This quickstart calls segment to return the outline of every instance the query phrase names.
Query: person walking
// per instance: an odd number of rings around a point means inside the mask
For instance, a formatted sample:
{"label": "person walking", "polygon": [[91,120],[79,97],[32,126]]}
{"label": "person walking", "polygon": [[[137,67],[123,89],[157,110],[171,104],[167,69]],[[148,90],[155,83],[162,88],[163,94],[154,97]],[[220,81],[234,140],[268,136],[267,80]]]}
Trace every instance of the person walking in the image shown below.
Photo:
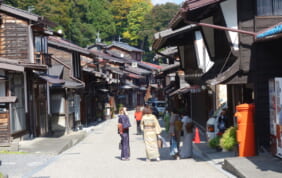
{"label": "person walking", "polygon": [[158,145],[158,136],[161,132],[161,128],[157,119],[155,115],[152,114],[152,110],[149,108],[145,107],[143,110],[143,115],[141,121],[141,129],[144,133],[144,140],[145,144],[146,154],[147,161],[151,161],[152,159],[156,159],[158,162],[160,159],[160,157]]}
{"label": "person walking", "polygon": [[142,107],[138,106],[137,105],[136,110],[134,114],[135,120],[136,120],[137,128],[137,135],[140,135],[141,133],[141,129],[140,125],[143,113],[142,114],[141,108]]}
{"label": "person walking", "polygon": [[180,152],[180,157],[183,158],[188,158],[192,157],[192,148],[193,132],[193,128],[194,126],[192,120],[188,115],[184,115],[181,120],[183,124],[183,145]]}
{"label": "person walking", "polygon": [[170,133],[170,156],[171,156],[178,160],[179,159],[180,159],[179,155],[180,147],[179,149],[181,139],[182,123],[178,114],[172,112],[170,120],[169,135]]}
{"label": "person walking", "polygon": [[130,158],[130,153],[129,136],[129,127],[131,127],[130,121],[128,117],[125,113],[126,109],[122,107],[119,111],[118,122],[118,131],[121,137],[121,160],[129,160]]}
{"label": "person walking", "polygon": [[217,126],[220,134],[223,134],[227,128],[227,115],[226,117],[227,110],[225,109],[223,109],[218,119],[218,124]]}

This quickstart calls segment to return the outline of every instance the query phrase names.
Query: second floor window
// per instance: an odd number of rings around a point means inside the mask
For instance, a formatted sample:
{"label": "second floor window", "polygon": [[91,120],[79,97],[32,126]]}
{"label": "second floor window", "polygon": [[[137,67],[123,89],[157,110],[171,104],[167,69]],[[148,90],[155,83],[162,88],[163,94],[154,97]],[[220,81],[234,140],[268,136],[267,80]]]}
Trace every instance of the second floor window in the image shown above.
{"label": "second floor window", "polygon": [[282,0],[257,0],[257,6],[256,4],[257,10],[257,15],[260,16],[278,16],[282,15]]}
{"label": "second floor window", "polygon": [[47,38],[46,36],[35,36],[35,52],[45,53],[46,54],[48,53]]}

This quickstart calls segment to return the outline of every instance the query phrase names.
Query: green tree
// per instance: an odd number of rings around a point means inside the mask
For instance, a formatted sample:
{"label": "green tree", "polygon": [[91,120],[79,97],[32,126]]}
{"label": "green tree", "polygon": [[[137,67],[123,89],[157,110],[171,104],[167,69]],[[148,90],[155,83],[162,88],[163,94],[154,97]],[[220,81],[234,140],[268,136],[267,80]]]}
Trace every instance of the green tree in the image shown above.
{"label": "green tree", "polygon": [[179,8],[180,8],[179,5],[172,3],[165,3],[167,4],[163,4],[154,6],[150,13],[149,13],[145,16],[145,20],[144,20],[142,25],[144,28],[144,30],[140,32],[140,36],[142,36],[142,38],[147,38],[148,40],[148,46],[151,46],[153,41],[153,35],[157,32],[161,31],[167,28],[170,21],[176,14],[177,13]]}
{"label": "green tree", "polygon": [[127,16],[127,23],[128,21],[127,32],[126,30],[123,34],[123,37],[129,39],[132,45],[138,45],[138,43],[141,39],[142,40],[139,34],[143,29],[142,24],[144,22],[144,18],[147,13],[149,13],[152,7],[153,6],[149,3],[144,1],[142,2],[135,2],[130,9],[129,13]]}
{"label": "green tree", "polygon": [[144,20],[142,24],[143,29],[139,34],[141,39],[145,39],[143,43],[144,47],[143,48],[146,52],[143,57],[143,60],[146,61],[153,62],[151,61],[154,55],[155,55],[153,51],[150,50],[151,47],[154,39],[154,34],[167,28],[170,21],[176,14],[177,13],[180,6],[176,4],[172,3],[167,3],[165,4],[157,5],[153,7],[151,11],[146,15]]}
{"label": "green tree", "polygon": [[31,8],[37,4],[38,0],[5,0],[4,3],[12,6],[15,7],[25,10],[28,10],[29,6]]}
{"label": "green tree", "polygon": [[129,12],[131,5],[131,4],[130,0],[113,0],[111,4],[111,9],[113,16],[114,21],[115,23],[117,35],[120,35],[126,31],[127,25],[127,15]]}
{"label": "green tree", "polygon": [[110,9],[108,8],[110,3],[106,0],[49,0],[42,0],[36,4],[36,11],[37,13],[46,17],[59,25],[56,30],[60,27],[62,29],[66,38],[79,45],[84,46],[94,43],[96,38],[96,33],[100,32],[102,39],[109,39],[114,32],[115,34],[115,27]]}

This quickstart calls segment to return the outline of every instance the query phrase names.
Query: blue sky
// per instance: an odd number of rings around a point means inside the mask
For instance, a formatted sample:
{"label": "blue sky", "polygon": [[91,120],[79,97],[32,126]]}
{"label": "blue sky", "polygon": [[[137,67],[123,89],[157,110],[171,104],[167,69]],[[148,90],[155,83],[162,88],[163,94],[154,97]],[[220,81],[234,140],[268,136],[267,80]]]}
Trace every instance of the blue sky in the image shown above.
{"label": "blue sky", "polygon": [[178,4],[179,4],[185,1],[186,0],[152,0],[152,2],[154,5],[157,4],[165,4],[167,2],[172,2]]}

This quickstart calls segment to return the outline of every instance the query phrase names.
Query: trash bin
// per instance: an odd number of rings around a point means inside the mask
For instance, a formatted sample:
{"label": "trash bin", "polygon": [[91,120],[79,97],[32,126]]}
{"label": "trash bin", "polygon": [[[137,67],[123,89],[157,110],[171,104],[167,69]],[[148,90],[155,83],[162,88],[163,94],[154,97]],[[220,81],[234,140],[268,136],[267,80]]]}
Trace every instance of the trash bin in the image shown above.
{"label": "trash bin", "polygon": [[242,105],[237,105],[236,108],[237,112],[235,113],[235,117],[237,117],[237,119],[238,129],[236,133],[237,139],[239,146],[239,155],[240,157],[244,157],[255,156],[255,147],[254,128],[254,123],[253,119],[254,105],[252,104],[240,104]]}

